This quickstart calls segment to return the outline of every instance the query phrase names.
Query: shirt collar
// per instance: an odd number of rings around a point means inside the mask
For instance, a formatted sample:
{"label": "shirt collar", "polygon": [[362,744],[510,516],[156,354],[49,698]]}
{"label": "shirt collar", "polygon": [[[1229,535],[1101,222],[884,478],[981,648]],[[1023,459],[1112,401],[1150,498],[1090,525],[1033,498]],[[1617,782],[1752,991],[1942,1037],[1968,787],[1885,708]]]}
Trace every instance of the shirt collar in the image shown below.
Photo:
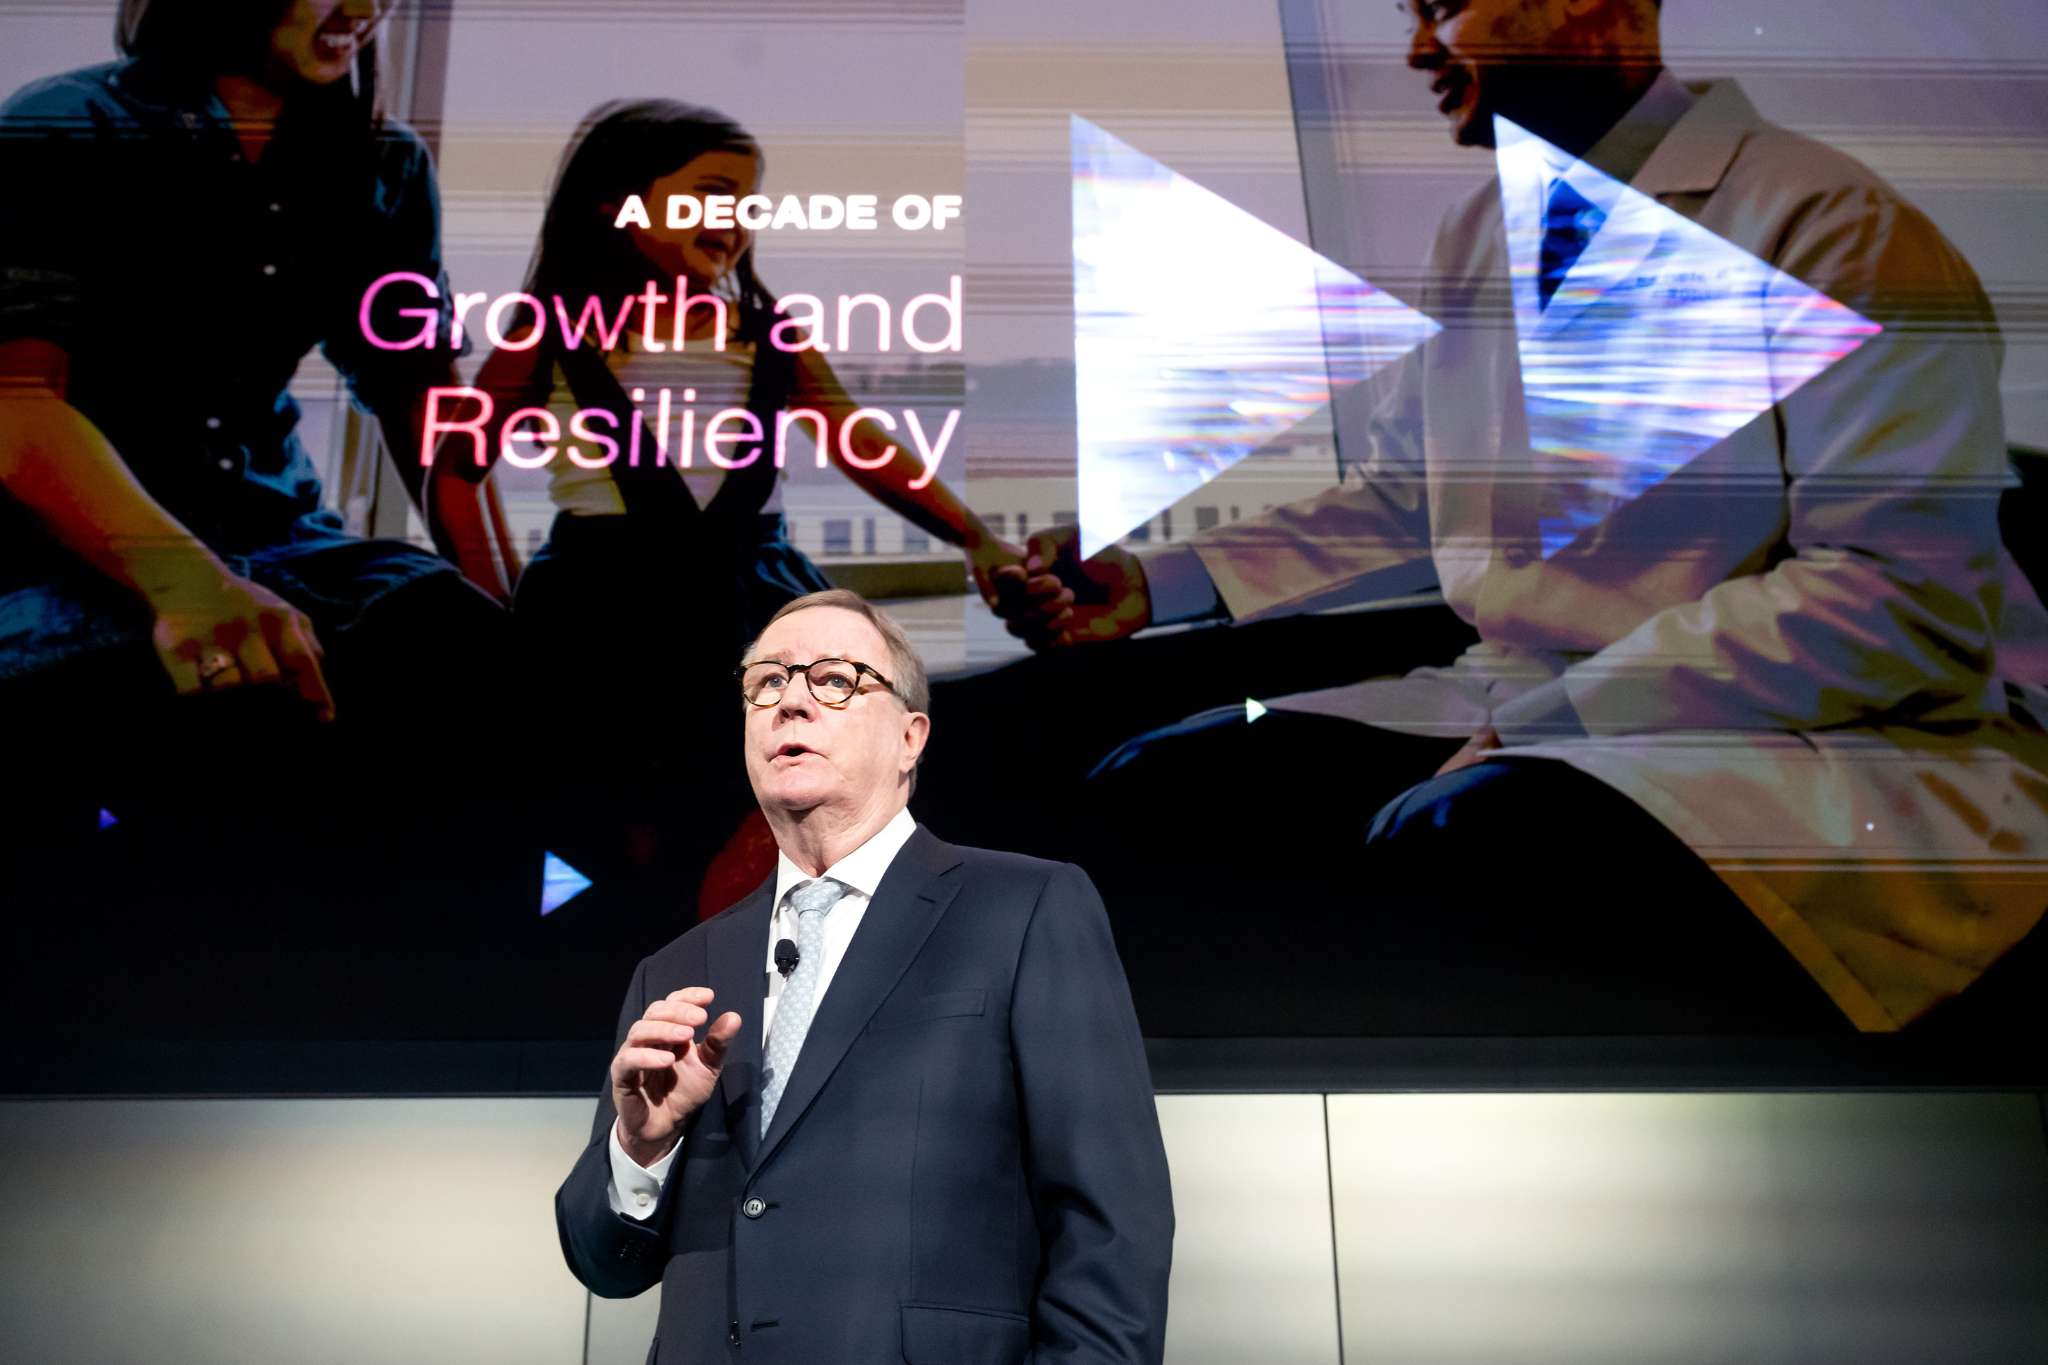
{"label": "shirt collar", "polygon": [[[906,807],[898,810],[894,817],[856,849],[825,870],[824,876],[840,882],[871,901],[888,868],[917,827]],[[778,853],[774,907],[779,911],[791,889],[812,878],[783,853]]]}

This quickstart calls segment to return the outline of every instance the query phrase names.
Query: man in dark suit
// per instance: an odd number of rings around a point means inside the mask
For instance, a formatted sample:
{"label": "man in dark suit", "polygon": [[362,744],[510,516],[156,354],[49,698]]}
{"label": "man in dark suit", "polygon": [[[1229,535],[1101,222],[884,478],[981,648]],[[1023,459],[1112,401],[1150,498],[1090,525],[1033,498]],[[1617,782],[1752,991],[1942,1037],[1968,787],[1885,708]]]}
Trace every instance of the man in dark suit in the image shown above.
{"label": "man in dark suit", "polygon": [[1077,867],[946,844],[915,825],[905,808],[929,728],[924,670],[898,628],[854,594],[837,590],[795,600],[770,622],[741,669],[747,772],[781,851],[774,880],[641,962],[622,1005],[617,1051],[588,1145],[555,1199],[568,1265],[595,1294],[623,1298],[663,1284],[653,1362],[772,1361],[803,1365],[979,1365],[1031,1361],[1157,1362],[1162,1356],[1173,1218],[1166,1163],[1138,1027],[1100,898]]}

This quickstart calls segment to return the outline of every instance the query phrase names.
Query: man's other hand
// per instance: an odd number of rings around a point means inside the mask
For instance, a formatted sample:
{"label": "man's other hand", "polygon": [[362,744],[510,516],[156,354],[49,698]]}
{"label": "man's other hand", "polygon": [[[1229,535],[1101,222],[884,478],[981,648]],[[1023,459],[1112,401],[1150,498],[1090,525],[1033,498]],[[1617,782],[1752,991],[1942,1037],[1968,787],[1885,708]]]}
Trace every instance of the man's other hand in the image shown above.
{"label": "man's other hand", "polygon": [[1030,536],[1023,568],[999,571],[996,609],[1012,633],[1037,650],[1122,639],[1151,624],[1151,598],[1142,566],[1135,556],[1113,545],[1084,560],[1079,555],[1079,529],[1068,525]]}
{"label": "man's other hand", "polygon": [[610,1069],[612,1100],[619,1117],[618,1133],[621,1146],[639,1165],[650,1166],[674,1147],[683,1122],[709,1098],[719,1078],[727,1048],[741,1027],[741,1016],[729,1011],[711,1021],[707,1008],[715,996],[709,988],[691,986],[651,1003],[640,1020],[634,1022]]}

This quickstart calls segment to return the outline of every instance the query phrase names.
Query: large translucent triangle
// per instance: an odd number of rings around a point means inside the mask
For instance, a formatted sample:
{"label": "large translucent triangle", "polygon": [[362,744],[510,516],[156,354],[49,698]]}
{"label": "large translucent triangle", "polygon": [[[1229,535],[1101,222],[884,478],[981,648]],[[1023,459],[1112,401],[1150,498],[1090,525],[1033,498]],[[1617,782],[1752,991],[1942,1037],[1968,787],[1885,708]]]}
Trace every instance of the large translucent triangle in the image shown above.
{"label": "large translucent triangle", "polygon": [[550,852],[545,854],[540,912],[543,918],[592,885],[591,880],[558,856]]}
{"label": "large translucent triangle", "polygon": [[[1529,437],[1542,479],[1541,554],[1550,556],[1764,413],[1882,330],[1877,324],[1628,186],[1496,115],[1498,164]],[[1599,211],[1598,229],[1545,308],[1537,283],[1547,200],[1558,174]]]}
{"label": "large translucent triangle", "polygon": [[1077,115],[1071,127],[1079,519],[1083,556],[1092,555],[1186,496],[1327,403],[1336,390],[1374,374],[1441,330],[1437,324],[1345,269]]}

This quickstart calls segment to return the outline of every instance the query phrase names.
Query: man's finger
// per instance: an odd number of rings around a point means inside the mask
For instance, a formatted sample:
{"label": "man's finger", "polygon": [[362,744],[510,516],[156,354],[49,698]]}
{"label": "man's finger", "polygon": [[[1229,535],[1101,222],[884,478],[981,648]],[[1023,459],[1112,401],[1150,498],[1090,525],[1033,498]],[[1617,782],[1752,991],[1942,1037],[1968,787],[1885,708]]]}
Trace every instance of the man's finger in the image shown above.
{"label": "man's finger", "polygon": [[729,1011],[720,1016],[706,1033],[697,1048],[698,1062],[713,1074],[719,1073],[728,1046],[741,1027],[741,1018],[737,1013]]}
{"label": "man's finger", "polygon": [[1026,580],[1024,590],[1031,606],[1042,609],[1050,603],[1068,604],[1075,600],[1071,588],[1059,578],[1052,574],[1032,576]]}
{"label": "man's finger", "polygon": [[642,1019],[695,1026],[701,1025],[709,1019],[707,1011],[697,1005],[663,1000],[650,1005]]}
{"label": "man's finger", "polygon": [[664,998],[671,1002],[683,1002],[700,1006],[709,1004],[715,997],[714,992],[708,987],[686,987],[670,993]]}
{"label": "man's finger", "polygon": [[1032,534],[1026,541],[1025,568],[1030,571],[1041,571],[1059,558],[1059,542],[1052,531],[1042,531]]}
{"label": "man's finger", "polygon": [[1015,633],[1042,632],[1055,628],[1057,623],[1071,612],[1075,604],[1073,595],[1063,589],[1057,595],[1043,599],[1009,603],[1003,617],[1011,626]]}
{"label": "man's finger", "polygon": [[[613,1075],[616,1083],[631,1086],[631,1073],[645,1071],[671,1071],[679,1058],[669,1050],[649,1047],[629,1046],[621,1049],[615,1058]],[[621,1069],[627,1074],[622,1076]]]}
{"label": "man's finger", "polygon": [[1074,527],[1058,527],[1034,533],[1026,542],[1025,568],[1033,572],[1047,571],[1059,561],[1078,562],[1078,530]]}
{"label": "man's finger", "polygon": [[1061,634],[1071,626],[1074,616],[1072,609],[1065,609],[1049,619],[1008,620],[1005,625],[1009,632],[1035,650],[1042,650],[1057,642]]}
{"label": "man's finger", "polygon": [[987,591],[982,595],[989,608],[999,614],[1010,609],[1024,598],[1028,591],[1029,577],[1021,565],[1007,564],[996,567],[987,574]]}
{"label": "man's finger", "polygon": [[694,1034],[692,1027],[686,1024],[646,1019],[635,1022],[629,1030],[626,1039],[626,1045],[642,1045],[663,1046],[686,1044]]}
{"label": "man's finger", "polygon": [[1040,634],[1033,637],[1026,641],[1027,645],[1035,651],[1041,653],[1060,648],[1071,642],[1071,631],[1063,630]]}

